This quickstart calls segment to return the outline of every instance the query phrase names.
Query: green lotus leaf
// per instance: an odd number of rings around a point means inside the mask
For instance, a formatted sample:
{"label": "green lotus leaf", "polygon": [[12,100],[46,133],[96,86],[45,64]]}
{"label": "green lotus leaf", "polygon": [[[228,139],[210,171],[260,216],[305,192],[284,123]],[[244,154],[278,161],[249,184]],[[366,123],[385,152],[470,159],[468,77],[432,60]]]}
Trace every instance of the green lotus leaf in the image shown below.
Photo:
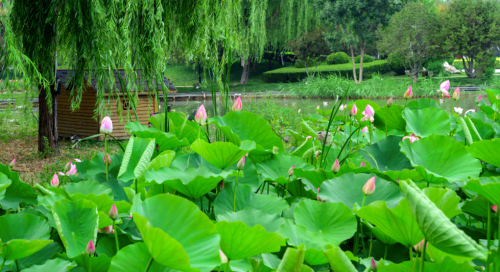
{"label": "green lotus leaf", "polygon": [[96,241],[98,226],[98,214],[97,205],[89,200],[81,199],[74,202],[64,199],[55,203],[52,209],[57,230],[69,257],[72,258],[86,251],[86,247],[90,240]]}
{"label": "green lotus leaf", "polygon": [[[397,243],[397,241],[395,240],[389,235],[384,232],[377,227],[370,224],[365,221],[363,223],[363,228],[368,230],[370,232],[381,242],[386,245],[389,245]],[[367,233],[369,232],[364,232]]]}
{"label": "green lotus leaf", "polygon": [[[188,120],[188,116],[182,117],[180,113],[174,112],[168,112],[169,129],[169,133],[176,135],[178,139],[182,140],[186,139],[191,145],[194,141],[199,138],[206,139],[206,135],[204,130],[196,123]],[[165,112],[160,114],[156,115],[149,118],[149,122],[156,128],[162,131],[165,131]]]}
{"label": "green lotus leaf", "polygon": [[296,169],[300,168],[304,170],[311,170],[315,168],[311,165],[306,163],[299,157],[294,156],[290,156],[278,154],[271,158],[261,163],[257,164],[257,172],[261,174],[263,181],[269,181],[276,182],[281,184],[285,184],[290,182],[298,178],[295,174],[289,177],[288,172],[293,165]]}
{"label": "green lotus leaf", "polygon": [[381,140],[374,144],[367,146],[359,151],[359,152],[369,164],[373,167],[377,168],[380,172],[391,171],[401,171],[405,169],[411,169],[412,167],[407,157],[400,151],[400,147],[399,145],[403,138],[401,137],[391,135],[386,138]]}
{"label": "green lotus leaf", "polygon": [[185,139],[179,140],[175,134],[165,132],[153,127],[150,128],[143,125],[142,126],[138,120],[133,122],[129,122],[125,125],[125,129],[129,130],[130,133],[137,136],[141,138],[153,138],[157,141],[155,141],[159,148],[159,152],[163,152],[163,151],[172,149],[178,147],[186,146],[190,144],[188,140],[184,138]]}
{"label": "green lotus leaf", "polygon": [[351,261],[346,255],[340,248],[341,247],[330,247],[329,249],[324,251],[324,253],[328,260],[333,271],[336,272],[356,272],[358,271],[354,266]]}
{"label": "green lotus leaf", "polygon": [[32,214],[24,213],[14,214],[5,215],[0,217],[0,240],[4,243],[8,242],[15,239],[35,240],[36,239],[45,240],[49,239],[50,235],[50,229],[49,225],[45,219],[41,217]]}
{"label": "green lotus leaf", "polygon": [[37,252],[27,257],[20,259],[16,261],[17,265],[17,267],[21,270],[31,267],[35,265],[40,265],[46,262],[53,257],[53,255],[57,252],[63,252],[64,249],[62,247],[58,242],[52,242]]}
{"label": "green lotus leaf", "polygon": [[469,257],[462,257],[449,254],[438,249],[431,244],[429,242],[427,245],[426,253],[432,260],[436,262],[440,262],[444,260],[447,257],[452,259],[457,263],[469,262],[473,260],[473,258]]}
{"label": "green lotus leaf", "polygon": [[1,173],[0,174],[0,193],[6,189],[6,188],[10,186],[12,182],[5,174]]}
{"label": "green lotus leaf", "polygon": [[129,213],[131,206],[131,204],[125,201],[114,201],[106,195],[98,195],[98,196],[91,194],[87,195],[83,195],[78,193],[72,196],[72,200],[80,200],[82,199],[91,201],[97,206],[99,218],[99,222],[98,227],[101,228],[106,227],[112,224],[112,222],[108,215],[111,208],[114,203],[117,209],[120,214]]}
{"label": "green lotus leaf", "polygon": [[[284,199],[271,194],[254,194],[250,186],[241,184],[238,183],[236,193],[236,207],[235,211],[240,211],[248,207],[252,207],[258,210],[262,210],[272,215],[275,214],[280,214],[285,209],[289,208],[288,204]],[[233,207],[234,183],[227,183],[223,191],[218,194],[213,204],[215,213],[216,215],[231,211],[233,211]]]}
{"label": "green lotus leaf", "polygon": [[155,139],[144,139],[135,137],[131,137],[127,145],[122,162],[119,172],[118,177],[120,180],[127,181],[140,177],[143,175],[149,162],[150,162],[152,156],[155,148]]}
{"label": "green lotus leaf", "polygon": [[187,168],[183,170],[173,167],[164,167],[155,171],[152,169],[146,172],[145,177],[147,182],[155,181],[160,184],[164,183],[192,199],[199,198],[214,189],[221,180],[225,179],[229,176],[238,175],[237,171],[224,171],[218,174],[214,174],[206,166],[201,166],[198,168]]}
{"label": "green lotus leaf", "polygon": [[[115,256],[117,252],[115,238],[113,234],[109,234],[99,239],[96,245],[96,251],[97,255],[105,254],[106,255],[111,258]],[[131,243],[130,238],[125,235],[118,235],[119,247],[123,248]]]}
{"label": "green lotus leaf", "polygon": [[418,181],[422,180],[422,176],[418,173],[418,171],[414,169],[410,170],[406,169],[402,171],[389,171],[382,173],[388,177],[393,181],[401,180],[410,179],[414,181]]}
{"label": "green lotus leaf", "polygon": [[487,198],[481,194],[477,194],[473,199],[466,199],[463,204],[461,208],[463,212],[479,216],[480,217],[487,218],[488,214],[488,210],[490,207],[489,203]]}
{"label": "green lotus leaf", "polygon": [[10,186],[6,187],[4,191],[1,191],[0,198],[0,205],[3,210],[13,209],[16,210],[18,209],[20,203],[23,203],[35,205],[37,204],[37,196],[30,185],[21,181],[20,181],[18,172],[11,171],[8,166],[0,163],[0,173],[4,174],[11,181]]}
{"label": "green lotus leaf", "polygon": [[485,112],[475,111],[477,112],[468,113],[468,116],[472,118],[476,125],[476,120],[480,120],[482,123],[486,124],[491,125],[496,134],[500,133],[500,125],[496,122],[493,121],[492,118],[488,117],[488,116]]}
{"label": "green lotus leaf", "polygon": [[21,239],[13,239],[3,244],[1,252],[2,258],[6,260],[16,260],[24,258],[29,256],[37,252],[52,242],[52,240],[47,240],[35,239],[31,240]]}
{"label": "green lotus leaf", "polygon": [[301,177],[302,180],[306,180],[310,182],[314,187],[321,187],[321,184],[326,180],[331,179],[335,177],[334,173],[330,171],[326,171],[320,168],[316,169],[309,170],[299,169],[301,168],[297,169],[294,169],[294,175],[298,177]]}
{"label": "green lotus leaf", "polygon": [[217,221],[224,221],[231,222],[240,221],[244,223],[249,227],[252,227],[256,225],[260,225],[265,228],[267,232],[277,232],[282,224],[286,221],[284,218],[277,214],[272,215],[262,210],[258,210],[252,207],[248,207],[238,212],[228,212],[217,215]]}
{"label": "green lotus leaf", "polygon": [[248,140],[242,141],[240,147],[230,142],[215,142],[210,144],[202,140],[196,140],[191,146],[191,148],[208,162],[217,168],[224,169],[238,162],[243,156],[256,147],[255,142],[247,141]]}
{"label": "green lotus leaf", "polygon": [[[437,272],[450,271],[471,272],[475,272],[474,266],[471,266],[468,262],[462,263],[455,263],[451,258],[447,257],[441,263],[436,263],[426,262],[424,268],[424,272]],[[397,264],[395,263],[385,264],[387,263],[379,263],[377,271],[384,272],[403,272],[420,271],[420,260],[413,264],[409,261]]]}
{"label": "green lotus leaf", "polygon": [[[481,138],[483,140],[493,139],[494,138],[496,133],[492,125],[484,122],[480,119],[466,117],[471,120],[472,124],[468,121],[467,122],[470,131],[473,123],[475,129],[476,129],[478,134]],[[457,141],[461,142],[465,142],[465,137],[463,129],[462,131],[458,131],[456,135],[454,137]]]}
{"label": "green lotus leaf", "polygon": [[176,155],[174,151],[170,150],[167,150],[162,152],[162,153],[152,160],[150,162],[146,168],[146,171],[153,169],[156,171],[163,167],[169,167],[174,159]]}
{"label": "green lotus leaf", "polygon": [[[104,163],[104,153],[100,152],[88,163],[86,169],[86,173],[87,179],[93,179],[97,180],[96,177],[100,174],[105,175],[106,171],[106,167]],[[123,159],[123,153],[117,153],[115,154],[110,154],[111,163],[108,167],[109,170],[117,168],[119,170],[121,163]],[[110,171],[109,175],[113,177],[113,171]],[[114,178],[118,177],[115,174]],[[76,165],[78,167],[80,163]]]}
{"label": "green lotus leaf", "polygon": [[[313,145],[314,139],[312,138],[306,138],[304,142],[299,146],[293,150],[290,154],[290,155],[300,157],[307,161],[307,159],[302,157],[305,156],[310,157],[315,154],[313,154]],[[319,145],[316,147],[319,148]]]}
{"label": "green lotus leaf", "polygon": [[113,194],[111,189],[109,187],[102,185],[96,181],[92,180],[84,180],[77,183],[73,183],[67,184],[64,188],[69,195],[73,195],[79,193],[85,195],[92,194],[97,196],[103,194],[107,195],[109,198],[113,198]]}
{"label": "green lotus leaf", "polygon": [[134,200],[134,204],[132,208],[133,218],[142,236],[144,242],[150,253],[158,263],[172,269],[187,271],[209,271],[214,267],[220,264],[219,249],[220,238],[214,225],[210,220],[195,204],[188,200],[178,196],[167,194],[163,194],[148,198],[143,203],[138,195]]}
{"label": "green lotus leaf", "polygon": [[491,140],[484,140],[474,143],[468,147],[467,146],[467,151],[471,153],[475,157],[497,167],[500,167],[500,156],[499,152],[491,152],[494,150],[500,150],[500,139],[495,139]]}
{"label": "green lotus leaf", "polygon": [[110,267],[108,272],[144,272],[148,266],[149,262],[152,262],[150,268],[149,266],[149,271],[172,271],[155,261],[149,252],[147,246],[143,243],[136,243],[124,247],[112,258]]}
{"label": "green lotus leaf", "polygon": [[338,245],[342,242],[352,237],[356,231],[357,225],[355,217],[350,209],[344,203],[324,203],[307,199],[298,204],[294,212],[295,221],[297,225],[301,225],[306,227],[308,231],[318,233],[330,243],[333,245]]}
{"label": "green lotus leaf", "polygon": [[[360,174],[348,173],[326,181],[322,185],[319,194],[322,200],[329,202],[340,202],[345,204],[348,208],[352,210],[356,204],[359,208],[360,207],[365,196],[362,190],[363,187],[370,178],[374,176],[373,174]],[[392,207],[396,206],[403,197],[399,189],[396,184],[378,177],[376,177],[375,185],[376,189],[373,194],[366,197],[365,204],[366,205],[376,201],[382,200],[386,202],[388,207],[392,208]]]}
{"label": "green lotus leaf", "polygon": [[412,143],[408,140],[405,140],[400,143],[402,152],[409,158],[412,165],[427,182],[436,183],[441,183],[447,181],[452,182],[464,180],[470,178],[477,178],[482,169],[480,162],[465,149],[463,143],[459,143],[447,136],[434,135],[419,140]]}
{"label": "green lotus leaf", "polygon": [[[256,167],[252,162],[251,160],[246,160],[244,167],[244,168],[240,171],[244,173],[244,176],[239,175],[238,180],[238,184],[244,184],[248,185],[253,188],[252,189],[256,191],[259,187],[260,185],[259,176],[257,172]],[[224,181],[225,183],[234,182],[236,178],[236,176],[228,176]],[[237,170],[237,165],[235,164],[225,169],[226,171],[233,170]]]}
{"label": "green lotus leaf", "polygon": [[[402,117],[403,107],[398,105],[393,105],[390,107],[385,106],[375,111],[374,121],[374,125],[380,130],[385,131],[385,127],[387,122],[387,131],[389,132],[393,130],[400,131],[404,131],[406,126],[406,121]],[[387,113],[387,119],[385,118]]]}
{"label": "green lotus leaf", "polygon": [[329,243],[325,238],[321,237],[318,233],[310,232],[303,226],[293,224],[293,220],[288,219],[280,228],[280,234],[287,239],[287,244],[299,247],[302,245],[304,246],[305,254],[305,258],[306,262],[310,265],[318,265],[328,263],[326,257],[323,252],[324,247]]}
{"label": "green lotus leaf", "polygon": [[280,251],[281,246],[285,246],[286,244],[284,239],[280,234],[267,232],[262,226],[258,225],[251,227],[242,222],[233,222],[221,221],[216,224],[217,230],[221,237],[220,246],[221,250],[225,253],[229,260],[241,260],[258,254],[276,252]]}
{"label": "green lotus leaf", "polygon": [[229,141],[237,145],[240,145],[240,141],[248,140],[253,141],[259,146],[260,146],[265,150],[272,150],[274,146],[278,147],[280,151],[284,150],[283,143],[281,139],[275,134],[270,124],[260,116],[253,113],[242,111],[234,111],[228,113],[221,117],[217,117],[211,118],[210,122],[220,128],[226,136]]}
{"label": "green lotus leaf", "polygon": [[407,108],[412,110],[429,108],[431,107],[441,109],[440,105],[434,100],[431,98],[419,98],[419,99],[409,102],[406,107]]}
{"label": "green lotus leaf", "polygon": [[437,248],[447,253],[458,256],[477,258],[481,260],[486,260],[486,253],[484,248],[479,245],[451,222],[444,212],[439,209],[413,182],[402,181],[400,184],[401,189],[407,200],[413,214],[416,219],[421,230],[425,235],[426,240]]}
{"label": "green lotus leaf", "polygon": [[482,195],[492,203],[500,206],[500,177],[482,177],[478,179],[470,179],[464,187],[464,189],[473,191],[478,193]]}
{"label": "green lotus leaf", "polygon": [[[95,256],[91,258],[88,254],[79,254],[79,255],[71,259],[72,260],[76,262],[84,271],[101,272],[106,272],[109,270],[111,259],[106,255],[98,255],[96,258]],[[92,259],[90,262],[90,258]]]}
{"label": "green lotus leaf", "polygon": [[296,249],[294,248],[288,247],[286,250],[282,260],[276,271],[279,272],[301,272],[302,270],[304,259],[305,254],[303,248]]}
{"label": "green lotus leaf", "polygon": [[24,272],[44,272],[48,271],[55,272],[66,272],[71,269],[75,267],[76,267],[75,263],[61,258],[55,258],[57,259],[52,259],[47,261],[44,263],[39,265],[35,265],[29,268],[22,270]]}
{"label": "green lotus leaf", "polygon": [[445,111],[440,108],[428,107],[430,108],[426,108],[417,110],[405,109],[402,116],[406,121],[407,124],[406,129],[407,132],[411,132],[420,137],[426,137],[434,134],[441,135],[447,135],[451,129],[450,124],[450,120],[448,115]]}

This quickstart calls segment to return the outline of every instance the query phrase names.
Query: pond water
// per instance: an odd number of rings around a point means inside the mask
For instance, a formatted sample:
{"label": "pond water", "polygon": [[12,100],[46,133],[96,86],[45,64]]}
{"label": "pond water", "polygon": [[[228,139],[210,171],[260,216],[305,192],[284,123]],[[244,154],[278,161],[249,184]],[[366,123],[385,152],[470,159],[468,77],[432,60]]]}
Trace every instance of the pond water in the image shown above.
{"label": "pond water", "polygon": [[[310,114],[317,113],[316,109],[319,104],[321,110],[330,110],[335,102],[335,99],[307,99],[274,97],[254,98],[242,98],[243,108],[250,103],[259,103],[263,106],[267,103],[272,102],[276,104],[280,107],[290,107],[298,110],[300,109],[302,114]],[[205,107],[209,117],[213,117],[213,106],[211,98],[206,100],[180,101],[174,101],[168,102],[172,110],[183,113],[191,113],[197,110],[202,103]],[[470,109],[474,109],[476,105],[477,96],[463,96],[455,103],[455,107],[459,107],[463,109],[463,113]],[[444,99],[445,102],[441,104],[439,98],[431,98],[439,104],[445,110],[451,113],[453,110],[453,99]],[[368,99],[382,107],[386,105],[387,99]],[[406,101],[403,99],[394,99],[393,104],[404,106]],[[359,99],[349,99],[344,101],[345,104]],[[416,99],[409,99],[408,103],[415,100]],[[161,110],[163,112],[163,106]]]}

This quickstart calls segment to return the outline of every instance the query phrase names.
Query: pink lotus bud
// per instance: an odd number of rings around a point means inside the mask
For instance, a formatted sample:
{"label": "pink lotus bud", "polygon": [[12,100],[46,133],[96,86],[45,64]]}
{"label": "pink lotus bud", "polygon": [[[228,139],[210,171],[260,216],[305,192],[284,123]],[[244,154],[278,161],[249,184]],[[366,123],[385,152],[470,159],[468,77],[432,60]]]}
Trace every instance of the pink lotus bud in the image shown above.
{"label": "pink lotus bud", "polygon": [[73,159],[76,161],[74,162],[81,163],[81,160],[77,158]]}
{"label": "pink lotus bud", "polygon": [[361,131],[367,133],[369,132],[368,127],[365,126]]}
{"label": "pink lotus bud", "polygon": [[86,253],[89,255],[91,255],[95,254],[96,248],[95,250],[95,246],[92,240],[90,240],[86,248]]}
{"label": "pink lotus bud", "polygon": [[348,106],[346,105],[340,105],[339,110],[342,111]]}
{"label": "pink lotus bud", "polygon": [[221,264],[224,264],[228,263],[228,259],[224,253],[223,254],[222,250],[219,250],[219,252],[221,260]]}
{"label": "pink lotus bud", "polygon": [[360,120],[363,121],[370,120],[370,122],[373,122],[374,120],[374,115],[375,113],[373,107],[369,105],[367,105],[365,109],[362,113],[365,116]]}
{"label": "pink lotus bud", "polygon": [[294,164],[288,171],[288,175],[291,176],[293,176],[293,169],[295,168]]}
{"label": "pink lotus bud", "polygon": [[108,166],[111,165],[111,161],[112,162],[110,158],[109,153],[106,153],[104,157],[104,164]]}
{"label": "pink lotus bud", "polygon": [[65,176],[65,173],[61,172],[58,172],[58,175],[63,176]]}
{"label": "pink lotus bud", "polygon": [[118,217],[118,212],[116,207],[115,204],[113,204],[109,212],[109,217],[114,220],[116,220]]}
{"label": "pink lotus bud", "polygon": [[368,180],[364,186],[363,185],[362,192],[366,195],[370,195],[374,193],[375,189],[375,176],[374,176]]}
{"label": "pink lotus bud", "polygon": [[493,205],[491,208],[494,213],[496,213],[498,210],[498,206],[497,205]]}
{"label": "pink lotus bud", "polygon": [[114,230],[112,225],[105,227],[99,230],[103,233],[109,234],[114,233]]}
{"label": "pink lotus bud", "polygon": [[16,161],[16,159],[14,159],[9,163],[9,167],[11,168],[15,167]]}
{"label": "pink lotus bud", "polygon": [[355,104],[354,103],[350,112],[351,115],[354,116],[357,114],[357,108]]}
{"label": "pink lotus bud", "polygon": [[218,184],[218,192],[219,192],[223,191],[224,187],[224,180],[221,180]]}
{"label": "pink lotus bud", "polygon": [[387,106],[390,107],[393,105],[393,97],[391,96],[387,102]]}
{"label": "pink lotus bud", "polygon": [[453,94],[453,98],[455,101],[459,99],[460,95],[460,92],[459,87],[457,87]]}
{"label": "pink lotus bud", "polygon": [[402,137],[404,138],[402,140],[404,141],[406,139],[410,139],[410,142],[411,144],[416,141],[419,140],[419,137],[418,137],[413,133],[409,136]]}
{"label": "pink lotus bud", "polygon": [[105,116],[102,121],[100,129],[101,133],[106,134],[111,134],[113,129],[113,126],[112,121],[109,116]]}
{"label": "pink lotus bud", "polygon": [[59,185],[59,179],[56,173],[55,172],[51,181],[51,186],[58,187]]}
{"label": "pink lotus bud", "polygon": [[69,171],[71,168],[72,163],[70,162],[69,162],[65,165],[64,170],[65,171]]}
{"label": "pink lotus bud", "polygon": [[238,97],[234,103],[232,107],[232,110],[235,111],[241,111],[242,107],[241,97],[239,95]]}
{"label": "pink lotus bud", "polygon": [[404,98],[407,99],[412,98],[413,94],[412,90],[412,86],[410,86],[404,94]]}
{"label": "pink lotus bud", "polygon": [[440,90],[443,91],[448,91],[450,87],[450,81],[448,80],[445,81],[440,84]]}
{"label": "pink lotus bud", "polygon": [[362,161],[360,165],[360,167],[365,167],[366,165],[364,161]]}
{"label": "pink lotus bud", "polygon": [[450,98],[449,92],[445,90],[443,90],[442,93],[442,97]]}
{"label": "pink lotus bud", "polygon": [[[132,218],[132,214],[131,212],[129,218]],[[168,192],[167,193],[168,195]]]}
{"label": "pink lotus bud", "polygon": [[338,159],[336,159],[332,166],[332,172],[334,173],[338,173],[340,169],[340,167]]}
{"label": "pink lotus bud", "polygon": [[425,239],[421,241],[418,244],[414,245],[414,248],[416,252],[421,253],[423,251],[424,247],[424,245]]}
{"label": "pink lotus bud", "polygon": [[370,268],[372,272],[377,272],[378,268],[377,269],[377,265],[373,258],[372,259],[370,263]]}
{"label": "pink lotus bud", "polygon": [[298,114],[302,113],[301,112],[301,109],[298,109]]}
{"label": "pink lotus bud", "polygon": [[476,103],[479,103],[481,100],[481,95],[479,95],[479,97],[477,99]]}
{"label": "pink lotus bud", "polygon": [[320,105],[318,105],[316,109],[320,110],[318,109],[320,109]]}
{"label": "pink lotus bud", "polygon": [[195,120],[198,124],[203,125],[204,125],[207,119],[207,114],[205,110],[203,103],[199,108],[195,116]]}
{"label": "pink lotus bud", "polygon": [[397,178],[396,182],[399,186],[399,182],[400,184],[399,178]]}
{"label": "pink lotus bud", "polygon": [[245,156],[244,156],[238,161],[237,165],[237,169],[239,170],[242,170],[244,168],[245,162]]}
{"label": "pink lotus bud", "polygon": [[326,202],[322,200],[319,195],[320,188],[318,186],[317,193],[317,201],[322,202]]}
{"label": "pink lotus bud", "polygon": [[72,164],[71,163],[70,169],[66,174],[67,176],[76,175],[77,171],[76,169],[76,165]]}

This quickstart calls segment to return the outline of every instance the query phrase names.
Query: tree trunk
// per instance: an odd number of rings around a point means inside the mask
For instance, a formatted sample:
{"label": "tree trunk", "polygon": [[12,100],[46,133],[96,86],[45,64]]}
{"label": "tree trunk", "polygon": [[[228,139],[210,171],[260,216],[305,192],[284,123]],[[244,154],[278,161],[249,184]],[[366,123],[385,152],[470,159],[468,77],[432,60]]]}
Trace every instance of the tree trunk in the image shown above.
{"label": "tree trunk", "polygon": [[354,82],[357,83],[358,83],[357,79],[356,66],[354,58],[354,52],[352,44],[350,47],[351,53],[352,62],[353,66],[353,74]]}
{"label": "tree trunk", "polygon": [[253,64],[253,69],[251,69],[255,72],[257,69],[257,62],[256,60]]}
{"label": "tree trunk", "polygon": [[363,71],[363,62],[364,54],[366,46],[366,41],[362,42],[362,45],[360,57],[360,71],[358,83],[362,83]]}
{"label": "tree trunk", "polygon": [[[54,112],[50,114],[49,104],[48,106],[46,97],[48,92],[50,93],[47,95],[52,95],[50,89],[46,89],[40,86],[39,89],[39,111],[38,150],[45,157],[50,157],[55,151],[57,147],[57,132],[54,128]],[[53,103],[55,103],[55,95],[53,95]]]}
{"label": "tree trunk", "polygon": [[247,84],[248,82],[250,67],[251,63],[250,62],[250,58],[248,58],[243,67],[243,70],[242,75],[240,80],[240,84]]}
{"label": "tree trunk", "polygon": [[270,59],[269,58],[268,67],[268,71],[271,71],[273,69],[273,65],[272,61],[274,60]]}

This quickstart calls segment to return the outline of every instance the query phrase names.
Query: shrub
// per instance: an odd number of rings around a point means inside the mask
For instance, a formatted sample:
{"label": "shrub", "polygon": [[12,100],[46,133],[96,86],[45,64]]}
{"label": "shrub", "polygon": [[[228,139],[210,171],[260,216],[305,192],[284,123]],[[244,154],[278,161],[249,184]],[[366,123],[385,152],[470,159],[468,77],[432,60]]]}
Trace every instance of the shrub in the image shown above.
{"label": "shrub", "polygon": [[[294,64],[294,67],[297,68],[305,68],[305,62],[302,60],[296,60]],[[308,68],[315,67],[317,64],[317,60],[315,59],[309,59],[308,62]]]}
{"label": "shrub", "polygon": [[[374,58],[369,55],[364,54],[363,59],[363,63],[370,63],[374,61]],[[354,58],[355,62],[356,63],[360,63],[360,60],[361,56],[359,55]]]}
{"label": "shrub", "polygon": [[389,69],[394,72],[398,75],[405,75],[405,70],[406,70],[401,57],[396,55],[391,54],[389,57]]}
{"label": "shrub", "polygon": [[445,60],[440,59],[442,60],[434,60],[427,63],[426,66],[424,66],[427,70],[428,71],[432,71],[433,75],[436,76],[440,74],[440,73],[444,71],[443,62],[444,64]]}
{"label": "shrub", "polygon": [[327,59],[327,64],[331,65],[334,64],[342,64],[349,63],[350,61],[350,57],[344,52],[336,52],[338,53],[333,53],[328,56]]}

